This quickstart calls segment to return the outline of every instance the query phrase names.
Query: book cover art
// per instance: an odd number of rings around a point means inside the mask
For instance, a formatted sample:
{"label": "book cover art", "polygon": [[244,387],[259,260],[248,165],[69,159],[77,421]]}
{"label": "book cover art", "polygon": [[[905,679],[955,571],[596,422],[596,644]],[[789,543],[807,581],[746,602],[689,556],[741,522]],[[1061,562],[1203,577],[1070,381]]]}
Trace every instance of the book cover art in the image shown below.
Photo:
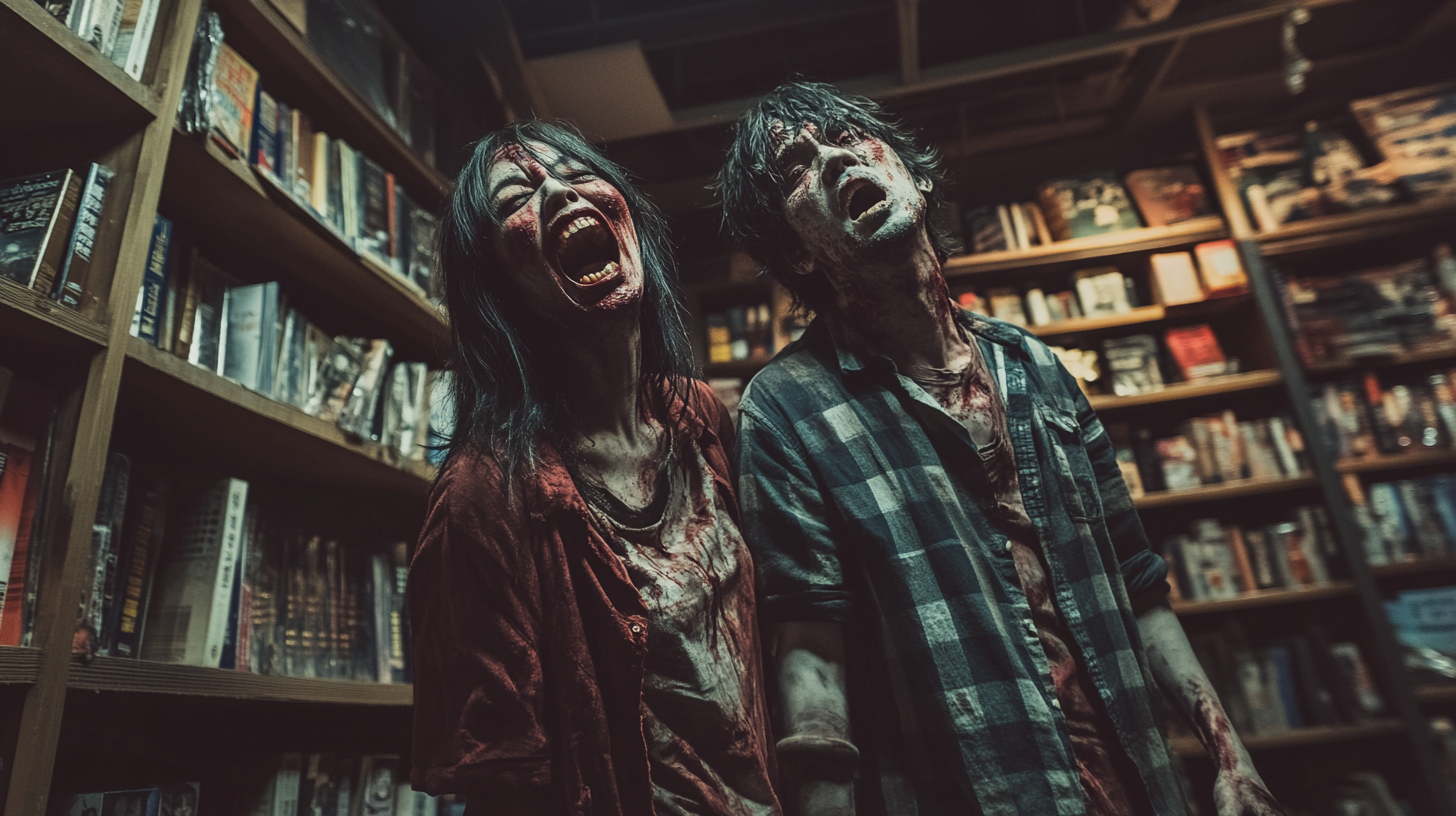
{"label": "book cover art", "polygon": [[111,168],[93,163],[90,167],[81,193],[74,225],[57,274],[53,294],[60,302],[74,309],[80,309],[94,302],[95,298],[89,292],[88,283],[94,246],[101,226],[109,189],[115,173]]}
{"label": "book cover art", "polygon": [[1052,235],[1058,240],[1087,237],[1135,229],[1143,226],[1138,214],[1116,174],[1106,172],[1047,182],[1039,189],[1039,199]]}
{"label": "book cover art", "polygon": [[1136,202],[1147,226],[1164,226],[1185,221],[1212,213],[1205,186],[1195,167],[1191,165],[1172,166],[1137,170],[1129,173],[1126,178],[1127,188]]}
{"label": "book cover art", "polygon": [[65,247],[65,232],[74,216],[80,186],[71,170],[61,170],[0,182],[0,277],[48,293],[50,288],[44,281],[53,281]]}
{"label": "book cover art", "polygon": [[1102,355],[1107,378],[1114,394],[1122,397],[1160,390],[1165,386],[1158,363],[1158,352],[1157,341],[1150,335],[1140,334],[1127,337],[1110,339],[1103,342]]}
{"label": "book cover art", "polygon": [[1170,490],[1180,490],[1200,487],[1203,483],[1198,472],[1198,455],[1193,445],[1186,436],[1180,435],[1156,440],[1156,453],[1165,489]]}
{"label": "book cover art", "polygon": [[210,112],[213,133],[220,138],[220,142],[235,156],[247,156],[249,152],[249,140],[253,130],[254,107],[257,97],[258,71],[224,41],[220,47],[213,79],[214,90]]}
{"label": "book cover art", "polygon": [[1228,359],[1224,353],[1212,328],[1207,323],[1169,329],[1165,335],[1167,345],[1185,380],[1195,380],[1226,374],[1228,367]]}
{"label": "book cover art", "polygon": [[358,372],[347,399],[337,418],[338,425],[346,431],[368,438],[372,433],[383,377],[393,353],[392,345],[386,340],[374,339],[365,342]]}
{"label": "book cover art", "polygon": [[1167,306],[1202,301],[1206,296],[1191,254],[1186,252],[1173,253],[1154,253],[1149,258],[1154,290],[1159,304]]}
{"label": "book cover art", "polygon": [[1099,267],[1099,268],[1080,270],[1074,273],[1073,278],[1083,315],[1090,317],[1128,313],[1132,308],[1127,295],[1127,289],[1124,275],[1115,267]]}
{"label": "book cover art", "polygon": [[1248,291],[1248,278],[1240,258],[1237,247],[1232,240],[1220,240],[1201,243],[1195,246],[1194,253],[1197,259],[1199,272],[1210,297],[1230,296]]}

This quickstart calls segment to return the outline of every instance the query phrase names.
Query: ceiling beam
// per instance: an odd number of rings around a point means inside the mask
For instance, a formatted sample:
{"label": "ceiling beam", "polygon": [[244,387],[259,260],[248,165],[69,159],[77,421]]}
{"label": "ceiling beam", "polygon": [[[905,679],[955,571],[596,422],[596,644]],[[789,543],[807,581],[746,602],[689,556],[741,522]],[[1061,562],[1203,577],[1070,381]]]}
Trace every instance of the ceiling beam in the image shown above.
{"label": "ceiling beam", "polygon": [[607,20],[576,23],[523,33],[520,42],[533,57],[584,49],[630,40],[639,42],[645,51],[687,46],[709,41],[745,36],[767,31],[836,20],[890,9],[893,0],[798,0],[790,4],[777,0],[727,0],[713,5],[685,4],[674,10],[619,17]]}
{"label": "ceiling beam", "polygon": [[[834,83],[844,90],[886,101],[1074,63],[1279,18],[1298,5],[1309,9],[1347,3],[1354,0],[1238,0],[1206,10],[1131,30],[1106,32],[1058,41],[920,70],[921,80],[913,84],[901,84],[899,75],[876,75]],[[756,100],[748,98],[674,111],[675,130],[723,126],[737,117]]]}
{"label": "ceiling beam", "polygon": [[1172,41],[1147,47],[1141,52],[1142,62],[1135,67],[1133,77],[1114,113],[1114,128],[1121,130],[1134,126],[1148,110],[1149,100],[1155,97],[1179,56],[1188,39],[1180,38]]}
{"label": "ceiling beam", "polygon": [[533,81],[508,11],[499,0],[479,4],[476,12],[481,18],[477,31],[481,33],[472,49],[495,87],[509,120],[552,116],[549,108]]}
{"label": "ceiling beam", "polygon": [[919,0],[897,0],[899,39],[900,73],[900,82],[905,85],[913,85],[919,82],[920,78],[921,63],[919,49]]}

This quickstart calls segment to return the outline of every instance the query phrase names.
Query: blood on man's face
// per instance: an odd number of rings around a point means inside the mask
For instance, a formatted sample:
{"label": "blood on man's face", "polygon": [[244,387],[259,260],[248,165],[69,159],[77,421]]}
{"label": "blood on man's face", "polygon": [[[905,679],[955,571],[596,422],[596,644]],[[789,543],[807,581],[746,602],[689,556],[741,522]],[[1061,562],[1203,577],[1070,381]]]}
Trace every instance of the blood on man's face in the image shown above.
{"label": "blood on man's face", "polygon": [[488,203],[500,225],[491,238],[507,273],[537,313],[562,318],[578,315],[612,316],[634,313],[641,300],[643,281],[638,240],[627,203],[619,190],[579,161],[540,143],[503,146],[493,158],[487,172]]}
{"label": "blood on man's face", "polygon": [[922,226],[927,206],[924,194],[891,146],[854,128],[822,130],[815,122],[805,122],[793,127],[777,121],[772,124],[775,147],[775,165],[783,181],[784,213],[787,221],[816,261],[827,262],[826,274],[832,277],[856,265],[855,261],[904,249]]}

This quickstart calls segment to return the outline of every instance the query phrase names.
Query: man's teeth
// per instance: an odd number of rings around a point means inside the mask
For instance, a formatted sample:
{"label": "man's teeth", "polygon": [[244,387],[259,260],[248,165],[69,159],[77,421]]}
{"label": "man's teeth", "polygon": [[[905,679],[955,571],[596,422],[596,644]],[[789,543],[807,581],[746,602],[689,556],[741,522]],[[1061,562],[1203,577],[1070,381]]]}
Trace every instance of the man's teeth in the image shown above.
{"label": "man's teeth", "polygon": [[619,267],[618,263],[614,261],[609,263],[599,271],[585,276],[579,279],[578,283],[582,285],[591,285],[606,279],[613,275],[618,271]]}

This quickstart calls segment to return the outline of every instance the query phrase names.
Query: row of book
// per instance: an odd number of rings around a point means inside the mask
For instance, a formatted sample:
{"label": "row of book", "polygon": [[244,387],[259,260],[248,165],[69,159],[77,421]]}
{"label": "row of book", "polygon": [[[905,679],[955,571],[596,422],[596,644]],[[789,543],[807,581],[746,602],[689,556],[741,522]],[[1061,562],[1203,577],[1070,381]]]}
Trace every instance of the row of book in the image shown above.
{"label": "row of book", "polygon": [[1346,272],[1303,274],[1285,274],[1275,269],[1274,278],[1282,294],[1286,318],[1293,332],[1295,349],[1305,365],[1354,361],[1364,358],[1378,358],[1456,346],[1456,261],[1449,246],[1441,243],[1427,256],[1384,267]]}
{"label": "row of book", "polygon": [[963,308],[1022,326],[1042,326],[1065,320],[1125,314],[1145,303],[1139,295],[1135,279],[1122,273],[1117,267],[1099,267],[1075,271],[1071,276],[1069,289],[1049,293],[1040,286],[1030,286],[1024,294],[1015,286],[992,287],[982,295],[971,289],[961,291],[956,297]]}
{"label": "row of book", "polygon": [[1104,392],[1122,397],[1159,392],[1171,383],[1195,381],[1239,372],[1241,362],[1225,353],[1212,327],[1207,324],[1194,324],[1165,330],[1160,336],[1144,333],[1108,339],[1093,349],[1058,345],[1049,347],[1088,393]]}
{"label": "row of book", "polygon": [[749,359],[765,359],[773,353],[772,311],[768,302],[744,306],[735,306],[720,312],[709,313],[705,317],[708,363],[718,363]]}
{"label": "row of book", "polygon": [[1449,448],[1456,437],[1456,390],[1451,382],[1456,371],[1441,369],[1387,383],[1372,370],[1357,378],[1348,378],[1322,384],[1312,398],[1324,437],[1330,449],[1341,459],[1356,460],[1380,455]]}
{"label": "row of book", "polygon": [[15,375],[11,370],[0,365],[0,646],[30,646],[37,612],[37,592],[43,549],[46,492],[44,488],[50,473],[53,429],[57,403],[55,395],[42,386]]}
{"label": "row of book", "polygon": [[113,452],[109,458],[92,536],[91,579],[85,588],[77,642],[101,656],[127,657],[260,674],[392,683],[409,682],[408,630],[403,597],[410,548],[405,542],[370,548],[311,530],[251,493],[249,482],[234,478],[217,481],[197,495],[184,495],[185,481],[133,468],[129,457]]}
{"label": "row of book", "polygon": [[1358,643],[1334,640],[1322,626],[1314,625],[1302,634],[1259,642],[1251,641],[1237,621],[1227,621],[1221,631],[1193,634],[1189,640],[1238,733],[1247,736],[1277,733],[1296,728],[1360,723],[1384,715],[1387,708]]}
{"label": "row of book", "polygon": [[1125,480],[1133,496],[1166,490],[1181,490],[1253,479],[1293,478],[1308,473],[1309,463],[1302,435],[1288,417],[1280,415],[1252,420],[1240,420],[1232,410],[1191,418],[1180,425],[1180,433],[1156,439],[1149,429],[1124,423],[1109,423],[1107,429]]}
{"label": "row of book", "polygon": [[57,816],[195,816],[198,812],[202,786],[194,781],[158,787],[64,795],[51,804],[50,811]]}
{"label": "row of book", "polygon": [[1213,213],[1204,185],[1196,169],[1189,164],[1136,170],[1123,177],[1111,172],[1097,172],[1072,178],[1048,181],[1037,188],[1037,201],[981,206],[967,211],[961,219],[964,242],[971,253],[1027,249],[1056,242],[1150,226],[1164,226]]}
{"label": "row of book", "polygon": [[134,80],[140,80],[147,64],[161,0],[38,0],[50,14],[66,25],[72,32],[95,48]]}
{"label": "row of book", "polygon": [[1219,136],[1216,145],[1251,217],[1261,231],[1272,232],[1287,223],[1330,214],[1376,207],[1406,200],[1423,200],[1456,195],[1456,85],[1412,89],[1350,102],[1354,122],[1329,121],[1280,126]]}
{"label": "row of book", "polygon": [[1244,593],[1267,589],[1308,587],[1328,583],[1332,575],[1331,564],[1338,564],[1339,549],[1322,506],[1299,506],[1286,519],[1262,526],[1225,525],[1212,518],[1197,519],[1191,523],[1187,533],[1170,536],[1163,541],[1163,554],[1169,565],[1173,600],[1206,601],[1232,598]]}
{"label": "row of book", "polygon": [[247,284],[210,262],[197,247],[178,244],[171,221],[158,215],[132,326],[132,335],[257,392],[331,422],[359,438],[379,441],[398,461],[423,461],[428,422],[431,375],[425,363],[395,360],[388,340],[331,336],[288,303],[287,293],[277,281]]}
{"label": "row of book", "polygon": [[107,195],[114,173],[112,169],[93,162],[85,172],[62,169],[0,181],[0,277],[48,296],[71,308],[79,309],[95,300],[90,293],[93,282],[89,280],[92,256],[105,210]]}
{"label": "row of book", "polygon": [[1399,591],[1394,598],[1384,601],[1385,608],[1398,641],[1407,649],[1432,651],[1456,660],[1456,585]]}
{"label": "row of book", "polygon": [[432,797],[411,787],[407,779],[406,767],[397,755],[342,756],[330,753],[287,753],[278,758],[274,768],[248,816],[464,816],[465,800],[457,796]]}
{"label": "row of book", "polygon": [[314,128],[308,113],[279,101],[260,84],[258,72],[226,42],[211,50],[213,63],[198,65],[187,81],[207,87],[210,103],[192,126],[195,132],[205,132],[229,153],[248,162],[265,181],[290,198],[364,258],[374,261],[429,299],[434,295],[431,282],[437,221],[434,215],[411,198],[391,173],[341,139]]}
{"label": "row of book", "polygon": [[1345,491],[1351,502],[1364,544],[1367,561],[1376,565],[1433,557],[1449,556],[1456,552],[1456,474],[1438,474],[1415,478],[1375,482],[1364,486],[1353,473],[1344,478]]}

